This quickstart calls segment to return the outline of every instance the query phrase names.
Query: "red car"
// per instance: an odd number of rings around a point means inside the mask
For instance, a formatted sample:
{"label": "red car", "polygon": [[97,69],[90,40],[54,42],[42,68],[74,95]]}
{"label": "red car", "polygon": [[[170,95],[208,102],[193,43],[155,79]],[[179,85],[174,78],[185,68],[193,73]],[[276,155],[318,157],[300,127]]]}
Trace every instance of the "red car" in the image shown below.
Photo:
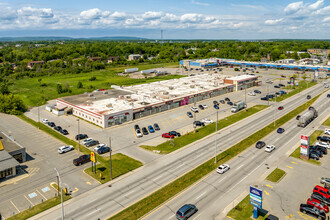
{"label": "red car", "polygon": [[165,138],[169,138],[173,139],[174,137],[174,135],[170,135],[169,133],[166,133],[162,134],[162,137]]}
{"label": "red car", "polygon": [[329,210],[328,206],[324,203],[316,199],[311,199],[311,198],[307,200],[307,204],[311,205],[315,207],[320,210],[322,210],[327,213],[329,212]]}
{"label": "red car", "polygon": [[283,78],[287,77],[285,75],[281,75],[282,79]]}
{"label": "red car", "polygon": [[328,199],[330,199],[330,191],[327,189],[318,185],[316,185],[313,190],[313,192],[316,192],[320,194]]}
{"label": "red car", "polygon": [[283,110],[285,108],[283,106],[279,106],[278,109],[279,110]]}

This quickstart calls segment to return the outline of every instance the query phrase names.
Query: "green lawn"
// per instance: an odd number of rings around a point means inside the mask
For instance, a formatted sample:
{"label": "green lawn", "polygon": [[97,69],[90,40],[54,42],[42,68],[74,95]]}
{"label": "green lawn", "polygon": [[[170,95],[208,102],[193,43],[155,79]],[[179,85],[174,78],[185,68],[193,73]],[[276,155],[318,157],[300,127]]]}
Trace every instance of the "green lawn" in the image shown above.
{"label": "green lawn", "polygon": [[[317,139],[317,137],[323,134],[323,131],[321,130],[318,130],[314,131],[310,137],[310,144],[312,145]],[[303,160],[300,157],[300,145],[290,156],[298,159]],[[316,165],[320,165],[322,163],[319,161],[314,160],[310,159],[312,160],[304,160],[305,161],[309,162]]]}
{"label": "green lawn", "polygon": [[217,161],[218,162],[214,163],[214,158],[212,158],[165,186],[152,193],[152,194],[142,199],[113,216],[109,219],[137,219],[143,216],[160,205],[191,185],[199,180],[203,177],[216,169],[220,165],[235,157],[242,152],[256,143],[256,142],[272,132],[280,126],[284,124],[309,107],[320,96],[316,96],[305,104],[302,105],[293,110],[276,121],[276,126],[272,123],[241,141],[230,148],[217,155]]}
{"label": "green lawn", "polygon": [[[227,215],[229,217],[236,220],[242,220],[253,219],[251,218],[253,215],[253,207],[250,203],[250,197],[248,194],[243,200],[230,211]],[[262,220],[266,218],[268,216],[263,213],[261,213],[259,212],[258,220]]]}
{"label": "green lawn", "polygon": [[[140,70],[161,67],[177,67],[177,63],[167,63],[163,64],[142,64],[135,66],[109,67],[104,70],[100,70],[87,73],[74,74],[45,76],[33,78],[25,78],[12,81],[14,85],[10,86],[10,91],[21,98],[28,107],[45,104],[47,100],[54,99],[60,97],[81,94],[85,92],[90,92],[96,89],[104,88],[105,89],[110,89],[112,85],[130,85],[146,83],[184,77],[180,75],[168,75],[139,79],[133,79],[127,76],[120,76],[116,74],[124,71],[127,68],[138,67]],[[61,84],[63,88],[67,87],[73,91],[70,94],[69,92],[60,94],[57,93],[57,84]],[[83,83],[83,88],[77,88],[77,84],[79,81]],[[88,81],[92,75],[96,77],[96,81]],[[47,86],[43,87],[40,85],[44,82]],[[39,84],[38,79],[42,79]]]}
{"label": "green lawn", "polygon": [[328,117],[328,118],[325,122],[324,121],[322,125],[329,126],[330,126],[330,117]]}
{"label": "green lawn", "polygon": [[278,168],[276,168],[273,172],[266,177],[266,180],[276,183],[287,173],[283,170]]}
{"label": "green lawn", "polygon": [[[150,151],[156,150],[160,151],[161,154],[166,154],[174,151],[187,145],[207,136],[215,132],[216,123],[212,123],[212,124],[207,125],[198,129],[196,133],[193,131],[172,140],[170,140],[156,146],[151,146],[143,145],[139,146]],[[245,111],[241,111],[235,114],[229,116],[221,120],[219,120],[218,127],[219,130],[224,128],[239,121],[256,113],[268,107],[269,106],[261,105],[257,105],[250,108]]]}

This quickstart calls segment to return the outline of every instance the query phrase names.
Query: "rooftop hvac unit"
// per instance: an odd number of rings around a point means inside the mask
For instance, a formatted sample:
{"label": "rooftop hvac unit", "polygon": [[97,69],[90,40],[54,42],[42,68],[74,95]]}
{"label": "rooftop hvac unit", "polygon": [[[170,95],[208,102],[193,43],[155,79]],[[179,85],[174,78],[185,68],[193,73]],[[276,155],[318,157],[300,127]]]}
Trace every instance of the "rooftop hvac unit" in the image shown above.
{"label": "rooftop hvac unit", "polygon": [[170,93],[166,91],[165,92],[164,90],[163,95],[168,95]]}
{"label": "rooftop hvac unit", "polygon": [[195,80],[191,80],[192,83],[195,83]]}
{"label": "rooftop hvac unit", "polygon": [[110,103],[106,105],[106,107],[110,108],[114,108],[113,107],[112,103]]}
{"label": "rooftop hvac unit", "polygon": [[195,85],[190,85],[190,88],[195,88]]}
{"label": "rooftop hvac unit", "polygon": [[171,86],[170,85],[169,89],[172,90],[175,88]]}

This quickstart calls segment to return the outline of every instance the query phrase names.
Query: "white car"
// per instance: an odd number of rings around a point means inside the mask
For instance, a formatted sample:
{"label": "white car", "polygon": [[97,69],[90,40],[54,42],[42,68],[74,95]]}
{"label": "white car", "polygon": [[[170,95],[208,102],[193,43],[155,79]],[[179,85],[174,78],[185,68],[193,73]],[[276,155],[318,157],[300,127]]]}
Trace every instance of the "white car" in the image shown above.
{"label": "white car", "polygon": [[192,105],[191,110],[192,111],[196,113],[198,112],[198,108],[197,107],[193,107]]}
{"label": "white car", "polygon": [[208,106],[204,104],[202,105],[205,110],[206,108],[207,110]]}
{"label": "white car", "polygon": [[71,145],[67,145],[65,146],[59,147],[58,152],[60,154],[65,153],[69,151],[74,150],[74,147]]}
{"label": "white car", "polygon": [[83,139],[82,144],[84,144],[84,145],[93,140],[92,138],[88,138],[84,140]]}
{"label": "white car", "polygon": [[329,148],[330,148],[330,145],[328,143],[322,142],[316,142],[315,145],[318,146]]}
{"label": "white car", "polygon": [[248,95],[252,96],[256,96],[257,95],[253,92],[249,92]]}
{"label": "white car", "polygon": [[138,138],[143,137],[142,133],[141,133],[140,129],[136,129],[135,131],[136,135]]}
{"label": "white car", "polygon": [[219,166],[216,171],[217,173],[222,174],[229,170],[230,168],[230,166],[226,164],[223,164]]}
{"label": "white car", "polygon": [[47,124],[48,123],[48,119],[42,119],[42,123]]}
{"label": "white car", "polygon": [[329,135],[330,135],[330,129],[325,129],[324,132],[324,134]]}
{"label": "white car", "polygon": [[203,118],[201,122],[208,124],[209,124],[213,123],[213,120],[205,118],[204,120]]}
{"label": "white car", "polygon": [[105,144],[101,144],[97,146],[94,148],[95,153],[98,149],[99,149],[103,147],[107,147],[107,145]]}
{"label": "white car", "polygon": [[274,149],[275,151],[275,146],[273,145],[267,145],[265,149],[265,152],[271,153]]}

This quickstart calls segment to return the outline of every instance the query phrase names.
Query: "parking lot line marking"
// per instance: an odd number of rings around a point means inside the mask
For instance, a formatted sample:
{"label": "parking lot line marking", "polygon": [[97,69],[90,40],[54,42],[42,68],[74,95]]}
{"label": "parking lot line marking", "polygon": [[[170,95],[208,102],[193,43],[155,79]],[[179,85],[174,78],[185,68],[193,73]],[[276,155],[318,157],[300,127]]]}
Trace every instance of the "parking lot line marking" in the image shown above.
{"label": "parking lot line marking", "polygon": [[20,211],[12,201],[10,201],[11,203],[15,208],[19,213]]}
{"label": "parking lot line marking", "polygon": [[295,164],[299,164],[297,162],[291,161],[291,163]]}
{"label": "parking lot line marking", "polygon": [[294,167],[292,167],[287,165],[285,166],[291,169]]}
{"label": "parking lot line marking", "polygon": [[43,195],[36,189],[37,192],[46,200],[48,199]]}
{"label": "parking lot line marking", "polygon": [[266,184],[267,187],[272,188],[273,188],[273,186]]}
{"label": "parking lot line marking", "polygon": [[264,190],[265,194],[269,196],[269,193],[268,192]]}
{"label": "parking lot line marking", "polygon": [[70,193],[74,193],[80,190],[76,187],[75,186],[75,190]]}
{"label": "parking lot line marking", "polygon": [[33,206],[35,205],[24,195],[24,196],[32,205]]}
{"label": "parking lot line marking", "polygon": [[86,184],[91,185],[91,183],[90,182],[86,182]]}

